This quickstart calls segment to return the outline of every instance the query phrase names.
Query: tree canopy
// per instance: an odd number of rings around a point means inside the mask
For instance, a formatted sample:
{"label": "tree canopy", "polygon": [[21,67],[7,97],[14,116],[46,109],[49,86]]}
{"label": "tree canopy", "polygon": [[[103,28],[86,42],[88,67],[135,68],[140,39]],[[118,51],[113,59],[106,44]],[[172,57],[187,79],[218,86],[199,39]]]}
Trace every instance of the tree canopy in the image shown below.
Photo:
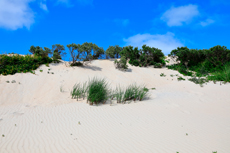
{"label": "tree canopy", "polygon": [[57,62],[58,62],[58,59],[63,59],[60,57],[66,55],[66,52],[62,52],[66,49],[65,48],[64,46],[59,44],[54,44],[56,45],[52,45],[53,56],[53,60]]}
{"label": "tree canopy", "polygon": [[33,53],[31,54],[38,56],[47,57],[49,56],[47,55],[52,53],[50,49],[46,47],[44,47],[45,50],[42,49],[42,47],[36,46],[36,48],[33,44],[30,48],[29,52]]}
{"label": "tree canopy", "polygon": [[[79,51],[84,54],[82,55],[86,57],[84,58],[87,62],[90,58],[94,59],[98,59],[102,55],[104,54],[104,49],[101,47],[99,47],[95,44],[86,42],[84,43],[80,46],[80,47]],[[93,54],[90,53],[93,51]]]}
{"label": "tree canopy", "polygon": [[118,46],[120,45],[117,45],[113,46],[109,46],[109,47],[106,51],[106,55],[112,58],[118,58],[119,55],[123,48],[121,47]]}

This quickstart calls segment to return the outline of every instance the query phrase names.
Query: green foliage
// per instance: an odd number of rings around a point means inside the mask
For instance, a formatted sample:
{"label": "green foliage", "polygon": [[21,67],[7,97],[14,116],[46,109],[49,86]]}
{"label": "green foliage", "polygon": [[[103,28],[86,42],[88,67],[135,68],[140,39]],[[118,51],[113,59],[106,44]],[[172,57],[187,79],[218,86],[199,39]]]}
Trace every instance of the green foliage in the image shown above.
{"label": "green foliage", "polygon": [[180,76],[180,77],[177,78],[178,81],[185,80],[185,79]]}
{"label": "green foliage", "polygon": [[194,77],[190,78],[188,80],[195,83],[196,84],[200,84],[201,88],[203,84],[207,82],[208,82],[208,80],[203,78],[199,78]]}
{"label": "green foliage", "polygon": [[179,66],[177,70],[182,74],[185,76],[192,76],[193,73],[188,71],[184,65],[181,65],[180,68]]}
{"label": "green foliage", "polygon": [[76,63],[71,63],[70,66],[83,66],[83,63],[79,62],[74,62]]}
{"label": "green foliage", "polygon": [[52,61],[52,59],[48,57],[35,56],[33,57],[26,55],[25,57],[17,55],[15,56],[0,55],[0,74],[7,75],[11,74],[12,75],[16,73],[19,73],[24,72],[24,73],[28,72],[32,72],[32,70],[36,70],[41,64],[51,63]]}
{"label": "green foliage", "polygon": [[156,63],[154,66],[154,68],[162,68],[163,65],[160,63]]}
{"label": "green foliage", "polygon": [[217,67],[220,65],[223,66],[228,62],[230,61],[230,50],[228,49],[224,46],[216,45],[218,46],[215,46],[211,48],[208,50],[206,50],[205,55],[206,55],[206,59]]}
{"label": "green foliage", "polygon": [[156,62],[152,61],[150,61],[150,65],[153,65],[158,64]]}
{"label": "green foliage", "polygon": [[[91,55],[92,59],[96,59],[101,58],[101,57],[104,53],[104,49],[101,47],[99,47],[95,44],[86,42],[84,43],[80,46],[80,47],[79,51],[83,53],[84,59],[89,60],[90,58],[89,56]],[[93,50],[93,54],[92,56],[91,53]]]}
{"label": "green foliage", "polygon": [[129,64],[136,66],[139,66],[139,61],[136,59],[132,61],[129,61]]}
{"label": "green foliage", "polygon": [[[194,71],[196,76],[199,77],[206,77],[206,80],[211,81],[211,80],[215,81],[219,81],[230,82],[229,75],[229,69],[230,65],[227,64],[230,62],[230,50],[229,50],[224,46],[222,47],[218,45],[207,50],[207,49],[200,50],[190,49],[190,50],[186,47],[177,48],[177,49],[172,51],[169,55],[172,58],[178,57],[176,61],[180,61],[180,64],[170,65],[172,66],[166,66],[170,69],[176,70],[180,72],[182,74],[186,76],[193,76],[193,73],[188,71],[189,70]],[[190,81],[193,81],[194,83],[199,82],[204,82],[204,80],[202,79],[191,78]],[[186,62],[188,62],[187,64],[186,66]],[[209,75],[212,74],[211,76]]]}
{"label": "green foliage", "polygon": [[152,48],[148,46],[144,45],[143,45],[141,50],[138,50],[137,46],[136,48],[135,46],[134,50],[132,46],[128,46],[124,47],[122,51],[120,53],[121,56],[125,56],[127,58],[125,59],[130,59],[129,62],[129,64],[136,66],[138,66],[142,67],[142,66],[146,67],[150,65],[155,65],[157,63],[161,63],[161,65],[165,65],[164,54],[159,49],[152,47]]}
{"label": "green foliage", "polygon": [[161,73],[160,76],[163,77],[161,76],[165,77],[166,75],[163,74],[165,73]]}
{"label": "green foliage", "polygon": [[[77,62],[78,58],[79,60],[82,52],[80,50],[81,45],[79,44],[71,43],[73,44],[68,44],[67,46],[69,50],[72,60],[72,64],[74,67],[76,60]],[[77,53],[75,51],[76,49]],[[76,66],[78,66],[77,64]]]}
{"label": "green foliage", "polygon": [[89,100],[90,105],[102,103],[105,103],[108,99],[112,99],[111,100],[116,97],[117,103],[124,103],[128,100],[132,100],[132,98],[135,102],[138,98],[140,102],[142,100],[146,97],[149,90],[149,89],[140,86],[132,85],[126,88],[126,90],[122,90],[119,85],[119,88],[116,87],[116,90],[112,91],[113,90],[108,89],[107,85],[104,79],[100,80],[97,80],[97,78],[92,79],[94,80],[89,81],[89,83],[85,82],[83,85],[83,87],[81,87],[79,83],[74,85],[73,89],[70,94],[71,94],[72,98],[78,98],[76,99],[87,97],[87,103]]}
{"label": "green foliage", "polygon": [[106,55],[112,58],[118,58],[118,56],[122,50],[122,47],[119,47],[119,45],[114,45],[116,46],[109,46],[105,53],[106,53]]}
{"label": "green foliage", "polygon": [[212,74],[214,76],[208,76],[207,79],[209,80],[222,81],[226,82],[230,82],[230,62],[229,62],[225,64],[223,70],[218,72],[218,71]]}
{"label": "green foliage", "polygon": [[121,69],[119,70],[124,70],[128,69],[127,61],[123,55],[120,60],[120,61],[115,60],[114,63],[116,68]]}
{"label": "green foliage", "polygon": [[88,90],[88,94],[87,101],[89,101],[92,106],[93,103],[97,104],[101,103],[105,103],[105,102],[107,99],[108,92],[107,85],[108,84],[106,84],[104,79],[100,80],[97,80],[96,78],[91,81],[89,81]]}
{"label": "green foliage", "polygon": [[50,49],[46,47],[44,47],[45,50],[42,49],[42,47],[36,46],[36,47],[32,45],[30,48],[29,52],[30,52],[34,55],[43,57],[47,57],[49,56],[47,55],[52,53]]}
{"label": "green foliage", "polygon": [[66,53],[65,51],[64,53],[65,47],[64,46],[59,44],[54,44],[56,45],[52,45],[53,56],[52,56],[54,63],[59,63],[60,62],[59,59],[63,59],[61,57],[67,54]]}

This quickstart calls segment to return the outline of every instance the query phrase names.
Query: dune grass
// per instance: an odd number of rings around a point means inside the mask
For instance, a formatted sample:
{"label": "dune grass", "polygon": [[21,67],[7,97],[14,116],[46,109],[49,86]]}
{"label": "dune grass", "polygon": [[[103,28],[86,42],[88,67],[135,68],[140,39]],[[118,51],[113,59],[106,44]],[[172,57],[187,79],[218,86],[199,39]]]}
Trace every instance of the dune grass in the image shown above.
{"label": "dune grass", "polygon": [[80,83],[76,84],[73,86],[73,90],[71,92],[72,99],[76,99],[83,98],[87,97],[87,103],[89,102],[90,105],[102,103],[106,103],[106,101],[110,99],[110,101],[114,99],[118,100],[117,101],[117,103],[126,103],[126,101],[130,101],[131,100],[135,101],[137,100],[142,101],[146,96],[147,98],[147,92],[149,91],[145,86],[141,87],[142,86],[137,86],[136,84],[128,86],[125,90],[121,89],[120,86],[118,88],[117,86],[115,90],[112,90],[108,88],[108,84],[106,83],[105,79],[100,79],[94,78],[91,80],[89,80],[88,85],[86,81],[81,87]]}
{"label": "dune grass", "polygon": [[97,104],[101,103],[105,103],[108,98],[109,93],[108,92],[107,83],[106,85],[105,79],[99,80],[96,79],[98,78],[93,78],[93,80],[90,80],[88,86],[88,90],[87,101],[89,101],[91,106],[92,104],[93,106],[93,103]]}

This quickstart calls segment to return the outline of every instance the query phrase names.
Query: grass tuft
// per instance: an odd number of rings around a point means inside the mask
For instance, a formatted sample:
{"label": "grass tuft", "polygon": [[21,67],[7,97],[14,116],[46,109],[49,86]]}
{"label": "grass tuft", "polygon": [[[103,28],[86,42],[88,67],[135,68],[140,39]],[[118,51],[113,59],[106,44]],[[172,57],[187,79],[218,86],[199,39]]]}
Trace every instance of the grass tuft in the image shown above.
{"label": "grass tuft", "polygon": [[126,101],[131,100],[136,101],[138,98],[140,102],[141,101],[146,97],[149,90],[150,89],[145,88],[145,86],[141,87],[140,86],[136,86],[136,84],[128,86],[125,90],[122,90],[119,85],[119,87],[116,87],[116,90],[112,90],[108,89],[107,84],[104,79],[99,80],[96,78],[91,79],[93,80],[89,80],[89,83],[85,82],[81,88],[81,85],[79,83],[74,85],[73,89],[71,92],[72,99],[76,99],[83,98],[87,97],[87,103],[89,102],[90,105],[102,103],[106,103],[106,101],[110,99],[111,104],[112,102],[112,100],[115,99],[117,100],[117,103],[126,103]]}

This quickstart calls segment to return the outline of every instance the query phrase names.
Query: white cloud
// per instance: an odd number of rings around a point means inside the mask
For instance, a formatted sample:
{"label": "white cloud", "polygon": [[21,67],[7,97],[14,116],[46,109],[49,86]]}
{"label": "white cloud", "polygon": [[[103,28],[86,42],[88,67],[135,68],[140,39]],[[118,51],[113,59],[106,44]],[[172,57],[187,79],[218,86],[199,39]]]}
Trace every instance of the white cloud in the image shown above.
{"label": "white cloud", "polygon": [[199,23],[203,26],[206,26],[215,22],[215,21],[211,19],[207,19],[204,21],[203,21]]}
{"label": "white cloud", "polygon": [[168,10],[162,15],[161,20],[165,21],[165,23],[166,21],[168,26],[181,26],[182,24],[182,22],[188,22],[192,20],[192,18],[200,14],[199,13],[199,12],[196,5],[194,5],[190,4],[190,5],[178,7],[177,8],[173,7],[172,7]]}
{"label": "white cloud", "polygon": [[8,29],[15,30],[19,28],[23,28],[24,26],[29,29],[30,29],[30,27],[34,22],[34,13],[30,8],[28,4],[33,0],[0,0],[0,27]]}
{"label": "white cloud", "polygon": [[129,19],[114,19],[114,22],[118,24],[119,25],[127,26],[129,23]]}
{"label": "white cloud", "polygon": [[124,43],[125,41],[126,43],[125,47],[126,46],[130,45],[134,47],[138,47],[138,49],[141,49],[144,44],[146,44],[148,46],[157,48],[162,50],[162,52],[166,55],[170,53],[170,52],[178,47],[180,47],[184,46],[180,41],[174,38],[174,34],[170,32],[168,32],[164,35],[160,35],[160,34],[155,35],[147,34],[138,34],[130,37],[126,39],[123,39]]}
{"label": "white cloud", "polygon": [[45,3],[41,2],[40,3],[40,8],[44,10],[44,11],[48,11],[48,9],[46,3],[45,4],[46,0],[43,0],[44,2]]}

